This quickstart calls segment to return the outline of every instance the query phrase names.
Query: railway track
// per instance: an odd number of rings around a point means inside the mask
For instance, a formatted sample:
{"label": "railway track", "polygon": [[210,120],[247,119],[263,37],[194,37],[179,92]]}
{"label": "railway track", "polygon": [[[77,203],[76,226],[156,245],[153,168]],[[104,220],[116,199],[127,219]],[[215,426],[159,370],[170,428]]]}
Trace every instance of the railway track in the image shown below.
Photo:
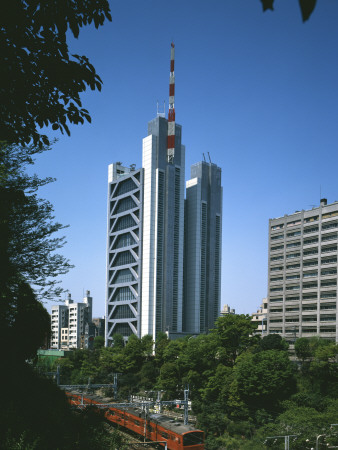
{"label": "railway track", "polygon": [[136,449],[134,450],[144,449],[157,450],[161,448],[163,449],[163,447],[162,447],[158,444],[151,445],[151,442],[148,441],[145,446],[143,440],[140,439],[130,434],[125,431],[123,431],[112,424],[106,424],[106,425],[108,429],[111,433],[115,430],[118,430],[119,434],[121,434],[125,439],[125,445],[131,450]]}

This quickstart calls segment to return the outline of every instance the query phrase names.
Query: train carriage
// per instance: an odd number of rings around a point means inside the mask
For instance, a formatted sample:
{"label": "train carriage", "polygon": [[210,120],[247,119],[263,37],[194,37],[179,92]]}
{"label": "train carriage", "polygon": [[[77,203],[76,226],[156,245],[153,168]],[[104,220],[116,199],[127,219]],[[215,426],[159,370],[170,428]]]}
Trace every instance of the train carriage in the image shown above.
{"label": "train carriage", "polygon": [[[149,414],[146,420],[142,411],[136,408],[128,408],[120,409],[113,407],[108,407],[104,414],[107,420],[131,431],[151,441],[166,441],[168,450],[204,450],[204,432],[196,429],[192,426],[179,423],[162,414]],[[97,398],[81,397],[83,396],[67,393],[68,399],[71,404],[79,404],[82,402],[86,405],[90,404],[94,406],[102,401]]]}

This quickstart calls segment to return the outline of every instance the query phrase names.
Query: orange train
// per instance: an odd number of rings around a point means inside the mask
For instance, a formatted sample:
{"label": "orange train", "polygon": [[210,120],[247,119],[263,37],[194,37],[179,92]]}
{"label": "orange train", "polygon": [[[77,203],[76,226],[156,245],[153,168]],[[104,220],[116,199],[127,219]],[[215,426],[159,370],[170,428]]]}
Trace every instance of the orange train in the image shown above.
{"label": "orange train", "polygon": [[[127,429],[151,441],[166,441],[168,450],[204,450],[204,435],[203,431],[195,429],[190,425],[185,425],[175,422],[170,418],[160,414],[149,414],[145,424],[144,414],[140,409],[134,408],[126,408],[120,409],[113,407],[108,407],[104,414],[107,420]],[[82,400],[82,396],[77,394],[67,393],[68,399],[71,404],[76,405],[81,404]],[[83,403],[95,406],[98,403],[102,403],[99,398],[95,398],[83,397]]]}

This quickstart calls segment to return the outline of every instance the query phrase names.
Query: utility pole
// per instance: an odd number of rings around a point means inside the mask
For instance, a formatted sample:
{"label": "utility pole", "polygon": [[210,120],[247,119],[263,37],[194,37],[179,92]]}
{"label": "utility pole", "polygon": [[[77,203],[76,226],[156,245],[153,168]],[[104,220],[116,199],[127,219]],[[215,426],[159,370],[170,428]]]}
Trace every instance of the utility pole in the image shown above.
{"label": "utility pole", "polygon": [[265,438],[265,442],[269,439],[274,439],[276,440],[280,438],[284,438],[284,440],[285,450],[289,450],[290,448],[290,437],[296,437],[299,435],[285,435],[283,436],[277,436],[267,437]]}

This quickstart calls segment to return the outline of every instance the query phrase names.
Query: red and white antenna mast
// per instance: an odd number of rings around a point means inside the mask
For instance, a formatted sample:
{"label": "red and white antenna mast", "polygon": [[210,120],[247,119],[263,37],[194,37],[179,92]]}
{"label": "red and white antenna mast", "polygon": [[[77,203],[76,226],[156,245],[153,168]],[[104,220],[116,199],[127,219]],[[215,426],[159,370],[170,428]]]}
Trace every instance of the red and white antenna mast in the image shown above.
{"label": "red and white antenna mast", "polygon": [[173,164],[174,160],[175,150],[175,108],[174,104],[175,98],[175,77],[174,73],[175,51],[175,47],[174,43],[171,43],[171,51],[170,70],[169,93],[169,101],[168,124],[168,128],[167,151],[167,158],[168,162]]}

